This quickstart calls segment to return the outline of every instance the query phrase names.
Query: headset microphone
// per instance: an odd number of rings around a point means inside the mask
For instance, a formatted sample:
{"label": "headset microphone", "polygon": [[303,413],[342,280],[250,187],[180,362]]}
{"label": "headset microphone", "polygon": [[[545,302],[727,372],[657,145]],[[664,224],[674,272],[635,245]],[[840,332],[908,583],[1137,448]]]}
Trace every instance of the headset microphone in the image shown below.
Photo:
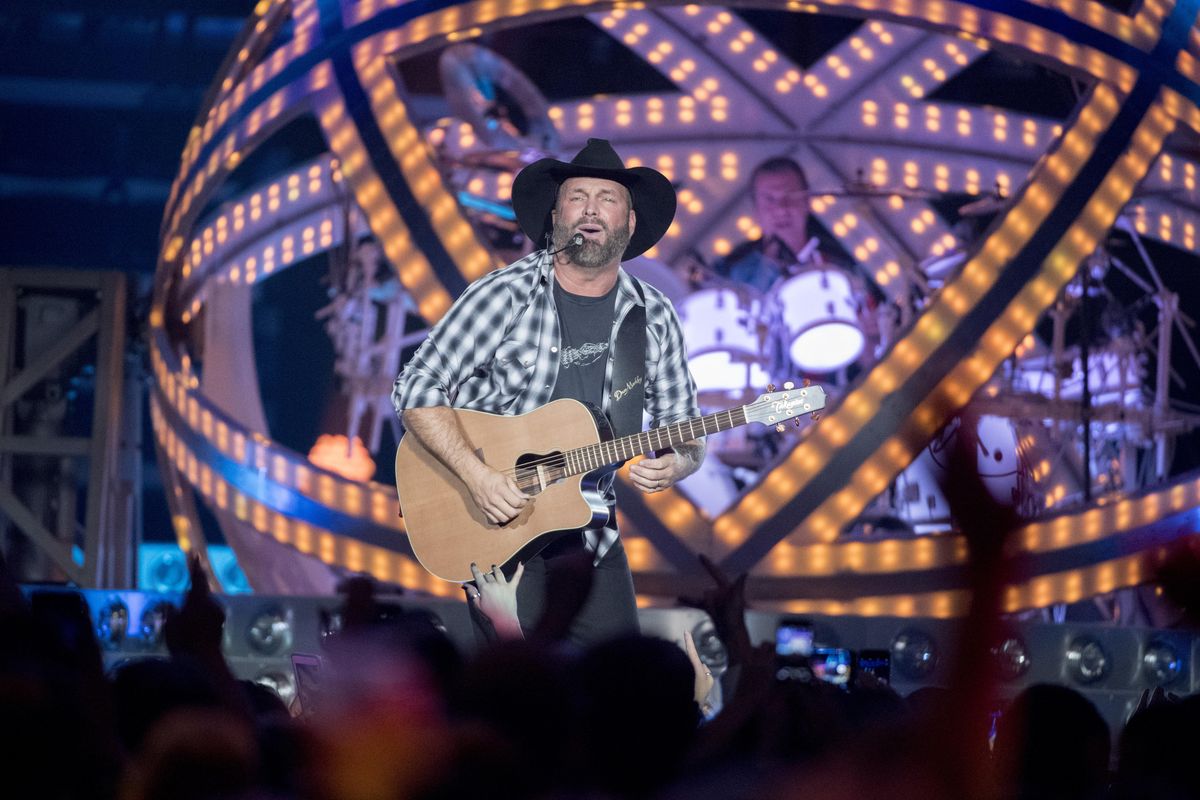
{"label": "headset microphone", "polygon": [[584,242],[584,236],[580,233],[576,232],[568,242],[558,249],[550,251],[548,255],[552,256],[571,248],[581,246]]}

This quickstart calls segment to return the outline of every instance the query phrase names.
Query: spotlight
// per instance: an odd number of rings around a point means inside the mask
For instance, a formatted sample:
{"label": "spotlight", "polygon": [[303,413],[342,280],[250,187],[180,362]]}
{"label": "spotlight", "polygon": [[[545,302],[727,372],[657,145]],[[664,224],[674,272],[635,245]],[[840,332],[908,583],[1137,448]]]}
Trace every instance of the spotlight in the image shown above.
{"label": "spotlight", "polygon": [[162,642],[166,620],[174,607],[169,601],[161,600],[147,605],[142,613],[139,625],[141,637],[146,646],[151,648],[156,647]]}
{"label": "spotlight", "polygon": [[96,631],[99,642],[104,649],[115,650],[120,648],[126,637],[129,621],[129,610],[125,603],[119,598],[113,596],[99,611]]}
{"label": "spotlight", "polygon": [[215,565],[218,573],[217,577],[225,591],[230,594],[239,594],[248,593],[252,590],[247,578],[234,557],[219,566]]}
{"label": "spotlight", "polygon": [[291,646],[292,637],[292,626],[289,614],[278,607],[267,607],[259,612],[252,620],[246,631],[246,639],[252,650],[261,655],[268,656],[277,654]]}
{"label": "spotlight", "polygon": [[1023,675],[1030,668],[1031,662],[1025,642],[1018,636],[1011,634],[1005,637],[989,650],[996,666],[997,672],[1002,679],[1010,681],[1015,680]]}
{"label": "spotlight", "polygon": [[188,579],[187,565],[183,554],[177,551],[165,551],[155,555],[148,569],[148,580],[144,587],[154,591],[181,591],[187,589]]}
{"label": "spotlight", "polygon": [[1066,653],[1067,671],[1076,682],[1087,685],[1095,683],[1105,678],[1110,670],[1110,659],[1098,640],[1087,636],[1081,636],[1071,640]]}
{"label": "spotlight", "polygon": [[704,617],[693,629],[691,634],[700,660],[715,675],[722,675],[728,667],[728,654],[722,642],[717,635],[714,625],[709,618]]}
{"label": "spotlight", "polygon": [[911,680],[921,680],[930,676],[936,668],[938,657],[936,646],[931,636],[916,628],[908,628],[903,630],[893,639],[891,647],[892,664],[900,674]]}
{"label": "spotlight", "polygon": [[1183,671],[1183,661],[1173,645],[1161,640],[1156,640],[1149,643],[1146,647],[1142,657],[1142,671],[1146,680],[1156,685],[1167,685],[1179,678]]}

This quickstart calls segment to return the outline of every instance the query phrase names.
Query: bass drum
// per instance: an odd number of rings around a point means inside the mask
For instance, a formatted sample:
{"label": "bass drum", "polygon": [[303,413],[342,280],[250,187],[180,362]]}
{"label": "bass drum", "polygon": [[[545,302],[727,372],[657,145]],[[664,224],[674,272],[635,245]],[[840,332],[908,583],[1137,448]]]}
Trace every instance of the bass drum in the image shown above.
{"label": "bass drum", "polygon": [[805,270],[781,282],[771,291],[774,310],[778,315],[785,339],[786,349],[792,362],[803,372],[812,373],[834,372],[854,362],[862,353],[867,341],[859,319],[858,305],[850,278],[843,271],[822,267]]}
{"label": "bass drum", "polygon": [[680,304],[679,311],[688,353],[689,366],[697,385],[700,405],[711,408],[722,408],[751,401],[761,391],[770,378],[762,362],[762,343],[759,327],[762,304],[758,294],[746,290],[729,288],[709,288],[692,293]]}
{"label": "bass drum", "polygon": [[[917,457],[896,479],[896,515],[911,524],[917,533],[928,533],[949,530],[951,526],[950,508],[941,487],[947,476],[947,467],[959,433],[959,425],[952,422]],[[1009,419],[986,415],[978,418],[978,472],[991,495],[1000,503],[1019,505],[1021,492],[1026,485],[1025,476],[1028,471],[1018,445],[1018,433]]]}

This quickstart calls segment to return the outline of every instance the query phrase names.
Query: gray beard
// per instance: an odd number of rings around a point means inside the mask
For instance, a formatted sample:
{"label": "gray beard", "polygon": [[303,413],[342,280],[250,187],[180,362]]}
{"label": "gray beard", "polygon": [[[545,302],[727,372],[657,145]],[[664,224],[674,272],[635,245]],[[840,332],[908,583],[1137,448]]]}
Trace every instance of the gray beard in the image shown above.
{"label": "gray beard", "polygon": [[[609,235],[603,244],[585,237],[583,245],[567,249],[564,253],[572,264],[586,269],[598,269],[618,260],[628,246],[631,236],[629,225],[625,224],[614,231],[607,231]],[[570,239],[574,233],[564,225],[556,223],[553,228],[552,249],[562,248]]]}

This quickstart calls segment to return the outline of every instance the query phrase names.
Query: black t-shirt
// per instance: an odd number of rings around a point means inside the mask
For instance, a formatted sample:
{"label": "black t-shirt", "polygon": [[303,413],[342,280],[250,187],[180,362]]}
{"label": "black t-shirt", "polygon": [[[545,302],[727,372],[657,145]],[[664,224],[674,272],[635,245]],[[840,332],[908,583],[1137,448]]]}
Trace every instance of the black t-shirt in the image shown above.
{"label": "black t-shirt", "polygon": [[599,408],[603,407],[604,382],[614,319],[617,284],[602,297],[581,296],[567,292],[555,281],[554,296],[561,333],[559,370],[551,400],[569,398],[589,403]]}

